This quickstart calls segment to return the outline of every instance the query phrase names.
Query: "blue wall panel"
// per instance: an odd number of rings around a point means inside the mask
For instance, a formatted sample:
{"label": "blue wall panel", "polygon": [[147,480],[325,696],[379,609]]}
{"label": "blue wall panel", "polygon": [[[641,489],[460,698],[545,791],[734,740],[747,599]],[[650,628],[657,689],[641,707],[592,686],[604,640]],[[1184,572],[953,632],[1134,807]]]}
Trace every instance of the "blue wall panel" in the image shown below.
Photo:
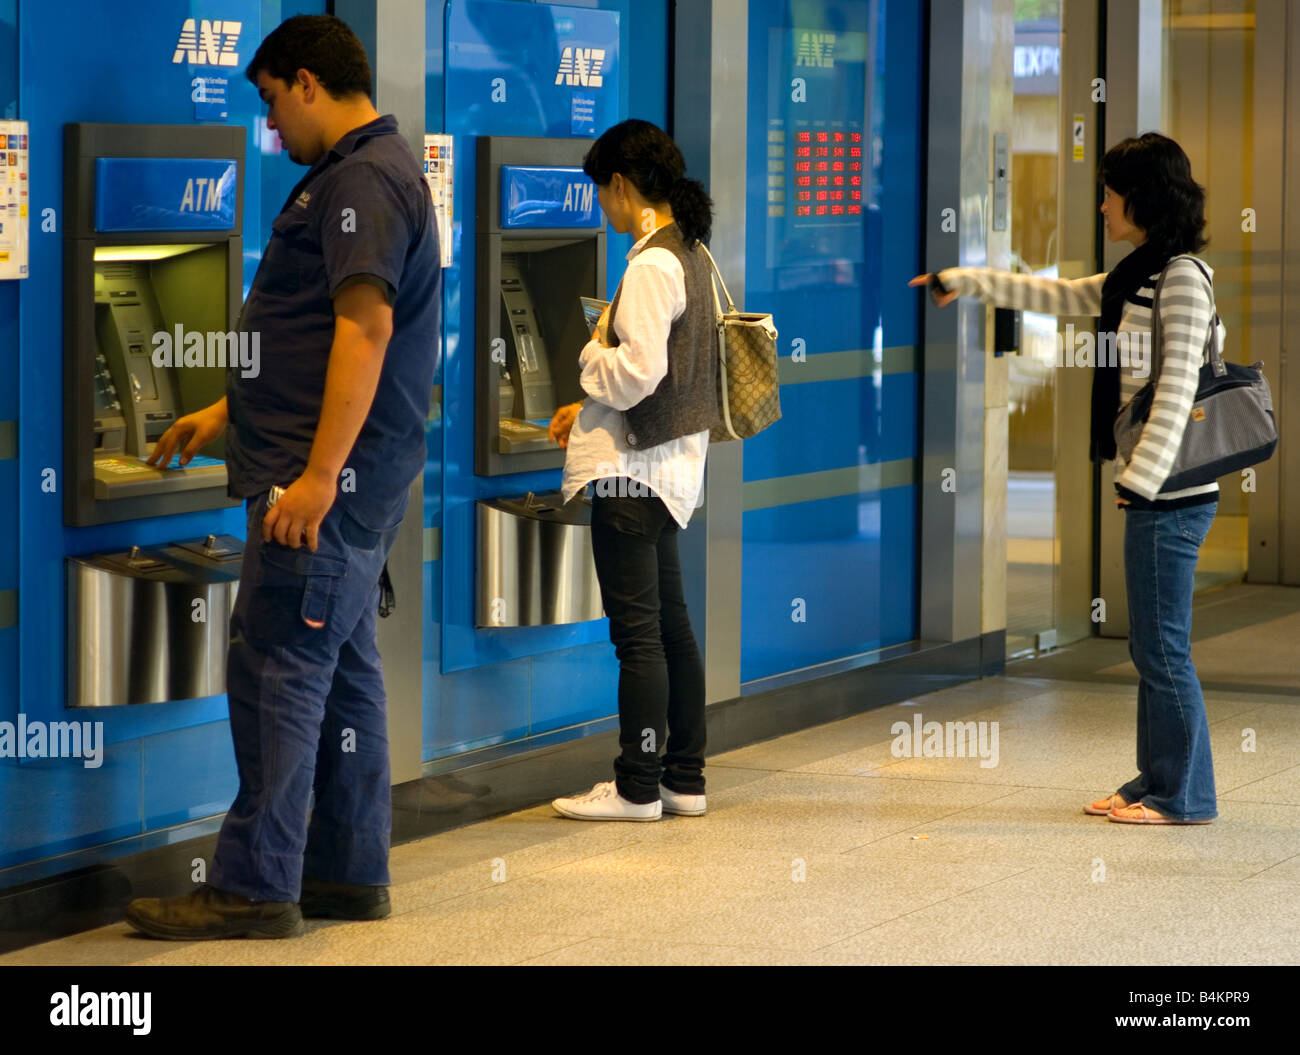
{"label": "blue wall panel", "polygon": [[532,657],[531,702],[528,732],[534,734],[617,713],[617,696],[619,671],[612,644],[604,642]]}
{"label": "blue wall panel", "polygon": [[520,739],[528,735],[531,682],[531,661],[525,657],[474,669],[442,674],[437,682],[434,706],[424,711],[431,720],[425,727],[425,755],[429,759],[476,748]]}
{"label": "blue wall panel", "polygon": [[233,801],[239,785],[228,721],[219,721],[141,739],[141,765],[143,829],[148,830],[175,825],[225,812]]}
{"label": "blue wall panel", "polygon": [[914,577],[916,538],[914,522],[915,488],[909,486],[745,512],[742,582],[745,615],[741,675],[743,682],[872,650],[912,638],[916,618]]}
{"label": "blue wall panel", "polygon": [[141,745],[139,740],[106,746],[99,768],[86,768],[80,760],[60,759],[17,764],[9,759],[0,760],[0,810],[4,810],[0,831],[0,868],[138,834],[142,830],[140,794]]}
{"label": "blue wall panel", "polygon": [[841,380],[784,385],[780,392],[782,418],[773,426],[744,443],[744,480],[751,481],[912,458],[916,453],[918,376],[914,371]]}
{"label": "blue wall panel", "polygon": [[[864,376],[783,385],[781,421],[744,446],[744,479],[779,491],[783,478],[917,458],[919,376],[914,372],[882,373],[883,350],[915,346],[919,303],[905,282],[917,272],[920,187],[921,5],[903,0],[816,0],[750,0],[745,306],[774,313],[783,356],[857,352],[870,370]],[[837,494],[839,483],[827,482],[827,497],[783,507],[751,509],[744,514],[741,673],[744,682],[909,640],[915,635],[916,494],[910,485],[865,494]],[[806,606],[808,622],[793,622],[790,615],[800,601]],[[795,378],[801,364],[795,358],[782,373]]]}

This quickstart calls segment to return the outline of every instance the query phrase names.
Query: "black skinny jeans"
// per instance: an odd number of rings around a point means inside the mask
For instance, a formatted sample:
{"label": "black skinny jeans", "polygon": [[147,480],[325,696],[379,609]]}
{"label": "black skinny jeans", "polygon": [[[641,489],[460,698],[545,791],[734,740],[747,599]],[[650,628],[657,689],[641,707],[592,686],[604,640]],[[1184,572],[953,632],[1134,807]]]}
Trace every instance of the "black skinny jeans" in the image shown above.
{"label": "black skinny jeans", "polygon": [[[678,525],[659,497],[602,497],[599,490],[593,500],[591,533],[595,565],[611,637],[620,665],[618,696],[621,754],[615,761],[615,780],[620,795],[639,805],[659,800],[660,779],[668,789],[685,794],[704,794],[705,705],[703,664],[690,625],[683,593],[677,546]],[[608,493],[613,494],[618,482],[610,481]],[[661,763],[659,748],[666,748]]]}

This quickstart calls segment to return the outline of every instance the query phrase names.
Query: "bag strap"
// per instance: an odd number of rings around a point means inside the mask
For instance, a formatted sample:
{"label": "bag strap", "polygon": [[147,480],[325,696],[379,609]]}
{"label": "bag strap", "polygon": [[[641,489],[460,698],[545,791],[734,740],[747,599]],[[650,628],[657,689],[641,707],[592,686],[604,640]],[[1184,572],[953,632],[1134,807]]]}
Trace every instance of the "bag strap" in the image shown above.
{"label": "bag strap", "polygon": [[1181,254],[1170,259],[1160,273],[1152,300],[1152,316],[1153,376],[1158,379],[1159,375],[1160,349],[1160,325],[1158,307],[1160,293],[1164,283],[1168,268],[1177,259],[1187,259],[1194,263],[1205,279],[1209,289],[1212,312],[1207,340],[1209,347],[1209,360],[1215,376],[1224,376],[1227,372],[1221,353],[1219,338],[1219,320],[1212,281],[1202,262],[1192,254]]}
{"label": "bag strap", "polygon": [[[726,298],[729,312],[734,314],[738,311],[731,297],[724,280],[707,246],[700,240],[699,245],[708,259],[712,269],[713,275],[716,275],[718,281]],[[715,289],[715,301],[716,299],[716,287]],[[718,314],[722,315],[720,309]]]}
{"label": "bag strap", "polygon": [[[726,321],[718,295],[717,285],[721,284],[731,312],[735,313],[736,309],[716,264],[702,240],[699,244],[711,264],[710,285],[715,305],[715,321],[718,351],[719,380],[718,393],[721,425],[730,438],[739,440],[743,439],[735,430],[731,417],[728,380],[728,368],[726,350]],[[716,275],[717,283],[713,282]]]}

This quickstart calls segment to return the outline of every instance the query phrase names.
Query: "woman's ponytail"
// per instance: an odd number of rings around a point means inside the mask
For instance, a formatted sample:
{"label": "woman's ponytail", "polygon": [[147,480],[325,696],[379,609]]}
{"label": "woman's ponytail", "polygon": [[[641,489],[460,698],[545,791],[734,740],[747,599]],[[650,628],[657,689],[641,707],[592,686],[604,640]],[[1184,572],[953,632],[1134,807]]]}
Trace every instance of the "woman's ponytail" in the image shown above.
{"label": "woman's ponytail", "polygon": [[712,208],[713,203],[701,181],[682,177],[675,182],[669,191],[668,200],[676,222],[681,231],[683,239],[688,248],[693,248],[696,242],[708,242],[711,236]]}

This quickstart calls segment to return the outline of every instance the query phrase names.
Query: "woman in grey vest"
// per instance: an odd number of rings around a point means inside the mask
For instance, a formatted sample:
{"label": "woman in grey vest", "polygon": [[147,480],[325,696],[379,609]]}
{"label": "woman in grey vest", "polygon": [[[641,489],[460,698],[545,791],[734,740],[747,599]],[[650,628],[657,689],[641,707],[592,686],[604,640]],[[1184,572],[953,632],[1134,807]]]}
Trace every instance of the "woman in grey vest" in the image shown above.
{"label": "woman in grey vest", "polygon": [[[1129,824],[1201,824],[1218,816],[1206,707],[1191,657],[1190,638],[1194,577],[1198,553],[1215,515],[1219,493],[1217,483],[1174,490],[1165,486],[1190,418],[1214,312],[1212,272],[1190,255],[1205,247],[1204,189],[1192,179],[1189,160],[1176,142],[1155,132],[1116,143],[1104,156],[1099,171],[1108,240],[1129,242],[1135,247],[1111,272],[1078,279],[1052,279],[969,266],[940,271],[933,292],[940,307],[959,295],[973,295],[989,303],[1055,315],[1099,317],[1095,362],[1080,363],[1093,368],[1091,445],[1093,461],[1116,460],[1115,501],[1125,511],[1124,566],[1130,621],[1129,650],[1139,675],[1137,699],[1137,777],[1084,807],[1086,813]],[[1161,274],[1159,368],[1151,414],[1128,461],[1118,457],[1113,429],[1118,410],[1145,384],[1150,374],[1153,295]],[[912,286],[934,280],[928,275],[912,279]]]}
{"label": "woman in grey vest", "polygon": [[696,817],[705,813],[704,751],[705,743],[704,671],[684,601],[676,533],[687,526],[700,497],[709,432],[718,415],[715,312],[709,263],[698,244],[709,237],[713,206],[702,184],[686,178],[683,156],[671,138],[652,123],[633,119],[610,128],[590,147],[583,169],[596,184],[600,206],[615,232],[637,234],[622,282],[579,360],[585,401],[560,408],[551,423],[549,435],[567,450],[562,489],[566,502],[593,483],[591,536],[597,575],[619,665],[620,754],[614,762],[615,778],[582,795],[553,801],[557,813],[574,819],[652,821],[665,812]]}

